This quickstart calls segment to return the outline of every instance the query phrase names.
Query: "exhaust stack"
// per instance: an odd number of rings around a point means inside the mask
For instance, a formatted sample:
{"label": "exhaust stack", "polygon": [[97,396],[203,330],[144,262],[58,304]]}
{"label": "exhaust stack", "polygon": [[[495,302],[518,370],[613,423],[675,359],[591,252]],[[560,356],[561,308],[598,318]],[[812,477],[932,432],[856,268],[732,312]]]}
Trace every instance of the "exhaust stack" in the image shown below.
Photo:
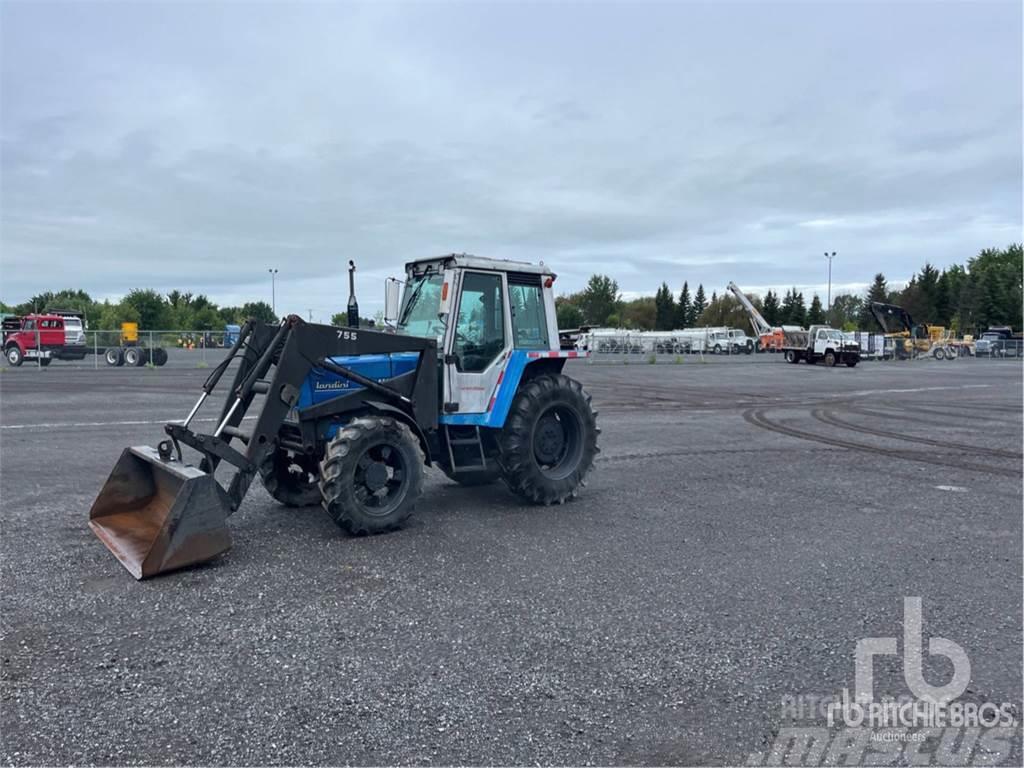
{"label": "exhaust stack", "polygon": [[354,280],[355,266],[354,261],[350,260],[349,265],[349,282],[350,294],[347,309],[347,319],[349,327],[357,328],[359,325],[359,309],[355,294]]}

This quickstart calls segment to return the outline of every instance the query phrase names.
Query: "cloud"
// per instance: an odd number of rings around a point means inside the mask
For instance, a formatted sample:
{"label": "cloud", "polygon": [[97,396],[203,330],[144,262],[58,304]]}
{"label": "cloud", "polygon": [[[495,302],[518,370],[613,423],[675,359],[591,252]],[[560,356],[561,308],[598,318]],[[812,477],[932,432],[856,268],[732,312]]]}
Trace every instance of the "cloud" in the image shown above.
{"label": "cloud", "polygon": [[833,265],[835,284],[861,285],[877,271],[904,280],[927,259],[940,266],[964,260],[984,247],[1021,239],[1021,12],[1018,4],[913,6],[864,4],[600,6],[60,4],[4,4],[0,125],[0,237],[4,301],[19,301],[38,291],[70,285],[107,297],[141,286],[202,292],[225,304],[269,297],[268,267],[278,267],[278,306],[327,317],[345,305],[347,259],[359,263],[361,304],[370,311],[381,305],[381,281],[411,259],[455,251],[547,262],[558,271],[561,291],[578,290],[593,271],[610,274],[630,293],[652,293],[661,281],[721,290],[731,278],[746,286],[817,286],[825,276],[824,250],[840,252]]}

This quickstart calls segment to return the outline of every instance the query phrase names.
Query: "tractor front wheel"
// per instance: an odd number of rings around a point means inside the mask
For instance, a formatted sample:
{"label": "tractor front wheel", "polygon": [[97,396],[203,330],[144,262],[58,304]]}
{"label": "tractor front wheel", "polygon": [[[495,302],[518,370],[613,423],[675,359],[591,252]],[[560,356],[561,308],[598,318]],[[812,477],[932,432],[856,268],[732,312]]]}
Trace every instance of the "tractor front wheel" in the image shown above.
{"label": "tractor front wheel", "polygon": [[279,447],[264,459],[259,468],[259,473],[264,486],[270,495],[280,503],[290,507],[302,507],[318,504],[321,499],[319,484],[319,469],[315,458]]}
{"label": "tractor front wheel", "polygon": [[516,396],[499,440],[500,453],[499,460],[504,481],[512,492],[533,503],[543,504],[562,503],[576,496],[593,464],[597,451],[598,428],[590,397],[578,382],[560,374],[540,376],[525,383]]}
{"label": "tractor front wheel", "polygon": [[13,367],[17,367],[21,366],[24,360],[24,356],[20,348],[13,344],[9,346],[5,352],[5,356],[9,364]]}
{"label": "tractor front wheel", "polygon": [[405,425],[391,417],[364,416],[354,419],[344,426],[328,444],[325,457],[320,466],[320,488],[323,506],[338,525],[353,535],[375,534],[396,529],[411,515],[422,488],[423,474],[423,458],[416,442]]}

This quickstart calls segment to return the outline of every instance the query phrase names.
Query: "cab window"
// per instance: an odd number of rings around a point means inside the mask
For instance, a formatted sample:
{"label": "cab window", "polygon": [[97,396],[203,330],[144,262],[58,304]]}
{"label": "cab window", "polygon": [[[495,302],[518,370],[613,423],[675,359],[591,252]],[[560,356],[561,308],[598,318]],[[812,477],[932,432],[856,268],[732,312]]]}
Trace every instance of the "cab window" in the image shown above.
{"label": "cab window", "polygon": [[509,279],[509,295],[514,347],[522,349],[550,349],[542,289],[539,276],[533,281],[530,276],[518,281],[510,274]]}
{"label": "cab window", "polygon": [[487,368],[505,347],[505,335],[502,279],[500,275],[470,272],[466,272],[463,277],[453,349],[458,370],[465,372],[480,372]]}
{"label": "cab window", "polygon": [[24,330],[35,330],[35,320],[26,320],[24,326]]}

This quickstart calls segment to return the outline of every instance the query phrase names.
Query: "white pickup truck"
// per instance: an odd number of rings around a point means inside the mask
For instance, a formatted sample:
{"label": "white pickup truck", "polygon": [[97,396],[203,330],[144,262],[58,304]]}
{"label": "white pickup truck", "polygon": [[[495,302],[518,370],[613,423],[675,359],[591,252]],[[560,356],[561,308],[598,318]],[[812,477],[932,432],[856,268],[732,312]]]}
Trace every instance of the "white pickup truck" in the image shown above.
{"label": "white pickup truck", "polygon": [[821,325],[812,325],[809,330],[784,330],[782,350],[786,361],[794,364],[804,360],[809,364],[814,364],[820,361],[830,368],[841,363],[852,368],[860,361],[860,344],[846,339],[840,330]]}

